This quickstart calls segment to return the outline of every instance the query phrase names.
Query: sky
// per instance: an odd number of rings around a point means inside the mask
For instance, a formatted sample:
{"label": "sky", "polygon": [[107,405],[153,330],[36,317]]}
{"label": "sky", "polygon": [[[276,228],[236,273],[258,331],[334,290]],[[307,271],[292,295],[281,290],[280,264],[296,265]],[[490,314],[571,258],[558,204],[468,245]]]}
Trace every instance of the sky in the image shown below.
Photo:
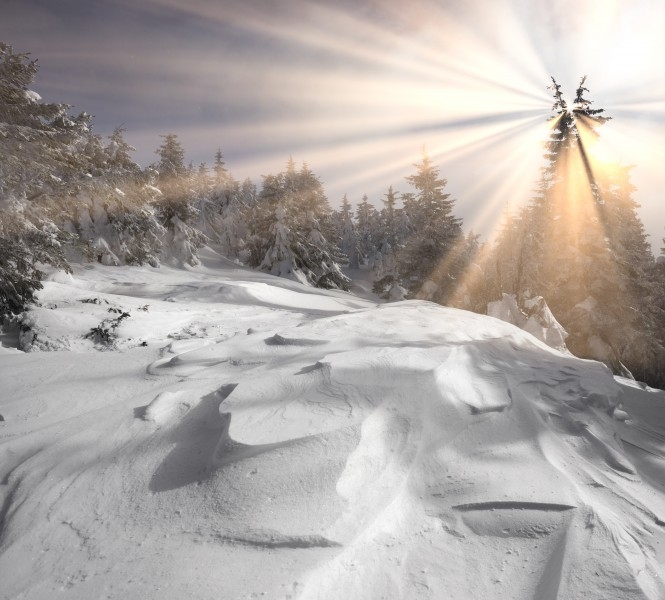
{"label": "sky", "polygon": [[595,106],[614,118],[602,127],[600,149],[607,156],[635,166],[632,177],[643,221],[656,253],[662,245],[665,223],[660,191],[665,153],[665,74],[658,62],[664,53],[665,2],[657,0],[416,0],[407,4],[395,1],[188,0],[1,0],[0,39],[38,59],[40,71],[33,87],[48,102],[65,102],[94,115],[95,132],[108,136],[117,125],[127,128],[126,139],[136,147],[135,160],[145,166],[154,161],[162,133],[177,133],[191,163],[212,163],[215,151],[221,147],[228,168],[237,179],[249,177],[260,185],[261,175],[281,171],[289,158],[306,163],[321,178],[332,206],[338,206],[345,192],[353,205],[366,193],[378,207],[390,184],[398,191],[410,191],[404,178],[412,173],[424,147],[440,170],[466,228],[490,237],[503,209],[528,202],[538,176],[552,103],[549,77],[554,76],[571,98],[583,74]]}

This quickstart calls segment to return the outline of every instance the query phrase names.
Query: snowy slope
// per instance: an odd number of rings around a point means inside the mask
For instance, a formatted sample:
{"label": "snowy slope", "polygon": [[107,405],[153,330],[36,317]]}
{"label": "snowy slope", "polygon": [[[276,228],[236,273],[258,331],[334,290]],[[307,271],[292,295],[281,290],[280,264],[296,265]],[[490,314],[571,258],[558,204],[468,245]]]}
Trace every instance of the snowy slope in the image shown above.
{"label": "snowy slope", "polygon": [[[40,295],[42,306],[32,312],[32,353],[0,352],[0,598],[233,599],[237,598],[368,599],[391,598],[626,599],[665,598],[665,393],[613,378],[604,366],[557,353],[518,328],[494,319],[418,301],[380,305],[340,292],[324,292],[234,267],[210,253],[204,267],[191,270],[79,267],[72,278],[55,273]],[[106,328],[111,338],[83,337],[93,328]]]}

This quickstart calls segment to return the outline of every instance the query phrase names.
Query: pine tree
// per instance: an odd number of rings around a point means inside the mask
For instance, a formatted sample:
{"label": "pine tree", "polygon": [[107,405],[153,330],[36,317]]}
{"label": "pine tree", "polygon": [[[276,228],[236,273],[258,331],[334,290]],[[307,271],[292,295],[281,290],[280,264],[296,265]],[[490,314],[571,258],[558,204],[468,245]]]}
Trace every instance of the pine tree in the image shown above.
{"label": "pine tree", "polygon": [[398,228],[396,208],[397,196],[392,185],[389,187],[385,197],[383,210],[381,212],[381,217],[383,233],[382,237],[384,245],[388,244],[390,252],[394,252],[398,244]]}
{"label": "pine tree", "polygon": [[214,157],[214,165],[213,169],[215,176],[217,182],[224,180],[226,177],[228,172],[225,166],[225,163],[223,159],[223,155],[219,146]]}
{"label": "pine tree", "polygon": [[257,188],[255,183],[248,177],[242,183],[240,187],[240,197],[242,202],[245,206],[249,208],[253,207],[256,203],[257,199]]}
{"label": "pine tree", "polygon": [[555,100],[553,107],[555,114],[551,119],[553,129],[545,148],[546,165],[543,171],[539,193],[532,204],[528,229],[534,233],[529,254],[538,258],[534,262],[540,270],[531,277],[540,286],[550,286],[554,296],[547,301],[560,306],[560,310],[569,310],[589,294],[589,283],[594,274],[590,270],[591,264],[584,255],[595,254],[599,261],[604,254],[604,245],[598,224],[598,208],[601,204],[597,181],[589,160],[588,148],[598,137],[597,129],[610,119],[601,115],[604,109],[590,109],[591,102],[584,98],[585,78],[582,79],[576,93],[574,108],[570,109],[563,98],[560,86],[553,78],[551,87]]}
{"label": "pine tree", "polygon": [[193,190],[196,198],[196,207],[198,212],[197,229],[202,232],[210,243],[219,241],[222,217],[220,208],[215,200],[216,192],[214,169],[212,178],[205,163],[200,163],[194,182]]}
{"label": "pine tree", "polygon": [[31,253],[40,256],[39,262],[67,268],[63,253],[66,246],[71,257],[79,255],[108,264],[158,264],[162,230],[149,203],[154,197],[140,168],[131,159],[132,147],[124,140],[122,128],[116,128],[106,145],[92,130],[92,118],[85,113],[70,117],[67,104],[44,104],[28,87],[36,71],[36,63],[24,55],[14,55],[8,46],[1,45],[0,72],[9,79],[0,78],[0,94],[6,102],[0,108],[5,119],[0,125],[4,135],[0,136],[0,145],[4,146],[0,155],[0,198],[6,209],[2,214],[0,228]]}
{"label": "pine tree", "polygon": [[408,234],[408,230],[402,230],[400,226],[400,212],[396,209],[397,195],[391,185],[385,195],[384,206],[379,215],[379,227],[376,235],[381,258],[380,267],[376,271],[373,287],[373,292],[385,299],[402,299],[407,291],[402,286],[401,278],[399,273],[398,256],[402,243]]}
{"label": "pine tree", "polygon": [[653,378],[658,360],[662,360],[663,347],[656,334],[658,317],[646,299],[653,297],[653,286],[650,281],[653,263],[642,224],[637,216],[629,168],[618,164],[605,164],[593,159],[593,149],[599,138],[598,129],[609,120],[602,109],[593,109],[587,97],[586,78],[582,78],[576,92],[573,108],[566,104],[559,85],[553,78],[551,88],[554,98],[551,135],[545,146],[545,163],[534,199],[502,233],[494,248],[499,292],[515,294],[523,305],[534,295],[543,296],[556,318],[571,334],[566,342],[570,350],[580,356],[603,360],[617,372],[626,373],[626,367],[642,377]]}
{"label": "pine tree", "polygon": [[155,152],[159,157],[159,161],[157,167],[159,174],[159,181],[174,184],[187,173],[187,169],[184,163],[185,155],[185,151],[180,143],[176,134],[169,133],[161,136],[164,140],[160,146]]}
{"label": "pine tree", "polygon": [[361,202],[358,205],[356,211],[356,229],[358,241],[358,246],[361,262],[370,268],[374,268],[374,260],[377,252],[376,229],[377,217],[375,208],[369,201],[367,194],[363,194]]}
{"label": "pine tree", "polygon": [[291,278],[318,287],[347,289],[349,280],[341,272],[339,264],[344,258],[337,244],[330,208],[320,181],[305,163],[298,172],[291,158],[285,170],[276,176],[271,175],[264,177],[264,184],[253,212],[253,228],[250,246],[252,264],[274,275]]}
{"label": "pine tree", "polygon": [[129,171],[138,172],[139,168],[132,158],[132,154],[136,149],[124,140],[125,127],[116,127],[109,139],[109,144],[103,149],[107,159],[108,167],[113,170],[117,170],[125,173]]}
{"label": "pine tree", "polygon": [[44,103],[30,87],[38,70],[36,61],[30,59],[28,54],[15,53],[11,46],[0,41],[0,317],[19,313],[35,298],[34,294],[41,288],[39,264],[49,264],[61,269],[70,270],[62,248],[70,236],[67,232],[57,227],[48,214],[53,193],[58,194],[64,190],[66,180],[73,176],[73,167],[76,163],[75,152],[79,149],[87,115],[71,119],[65,116],[69,107],[64,104]]}
{"label": "pine tree", "polygon": [[199,227],[211,242],[218,244],[218,248],[221,253],[232,258],[238,258],[244,251],[247,229],[246,224],[248,207],[243,201],[239,184],[233,177],[225,165],[221,149],[218,149],[214,157],[213,175],[205,191],[200,194],[199,207]]}
{"label": "pine tree", "polygon": [[55,132],[66,118],[69,105],[41,102],[41,96],[29,89],[38,71],[37,60],[31,60],[28,53],[15,53],[12,47],[4,42],[0,42],[0,124],[28,127],[33,130],[37,130]]}
{"label": "pine tree", "polygon": [[454,200],[444,191],[447,181],[440,177],[438,168],[433,165],[427,153],[423,150],[421,163],[416,164],[416,173],[405,178],[416,190],[415,195],[406,197],[403,201],[411,219],[414,233],[406,242],[399,258],[399,267],[400,275],[411,295],[446,303],[453,292],[461,269],[455,253],[456,245],[462,240],[461,221],[453,215]]}
{"label": "pine tree", "polygon": [[196,199],[193,192],[195,173],[194,169],[188,169],[184,163],[185,152],[175,133],[170,133],[161,136],[164,141],[156,151],[160,159],[156,166],[157,174],[157,184],[162,194],[157,203],[157,211],[166,232],[164,243],[164,253],[178,265],[197,265],[199,262],[197,254],[206,237],[194,227],[198,220],[199,213],[196,207]]}
{"label": "pine tree", "polygon": [[123,170],[116,167],[86,179],[72,189],[73,196],[57,219],[66,228],[76,234],[82,249],[83,257],[108,265],[117,265],[121,264],[136,265],[148,264],[155,267],[159,266],[163,240],[166,232],[159,222],[153,203],[157,196],[156,191],[149,184],[149,177],[138,168],[138,164]]}
{"label": "pine tree", "polygon": [[350,203],[346,194],[343,195],[342,206],[338,216],[339,226],[339,231],[338,235],[341,241],[340,246],[341,252],[348,257],[348,263],[349,267],[355,269],[359,268],[359,252],[357,235],[355,225],[353,221],[353,215]]}
{"label": "pine tree", "polygon": [[633,348],[644,344],[646,332],[636,304],[644,272],[651,260],[642,226],[636,213],[636,206],[631,196],[633,188],[629,181],[629,170],[619,165],[604,165],[591,159],[591,151],[598,138],[598,128],[609,120],[600,109],[592,109],[590,101],[585,98],[586,78],[582,78],[576,93],[574,109],[570,110],[560,101],[560,88],[553,79],[553,85],[558,113],[554,118],[557,124],[548,146],[547,180],[540,203],[533,207],[542,247],[535,257],[540,266],[540,276],[537,282],[553,312],[570,334],[566,344],[576,354],[604,360],[620,373],[626,361],[633,370],[638,364],[633,357],[640,352]]}
{"label": "pine tree", "polygon": [[85,258],[109,265],[127,264],[159,266],[165,230],[159,222],[154,203],[158,196],[157,191],[150,184],[150,175],[132,160],[131,154],[135,149],[124,140],[124,129],[116,128],[105,146],[97,136],[91,135],[85,153],[88,158],[88,164],[85,168],[87,175],[69,184],[69,202],[62,203],[62,209],[57,220],[65,228],[75,233]]}
{"label": "pine tree", "polygon": [[282,184],[283,176],[270,174],[263,177],[263,183],[261,191],[257,194],[256,201],[250,209],[250,232],[248,242],[248,249],[249,253],[248,264],[253,267],[260,266],[269,247],[271,231],[276,219],[276,212],[283,194]]}

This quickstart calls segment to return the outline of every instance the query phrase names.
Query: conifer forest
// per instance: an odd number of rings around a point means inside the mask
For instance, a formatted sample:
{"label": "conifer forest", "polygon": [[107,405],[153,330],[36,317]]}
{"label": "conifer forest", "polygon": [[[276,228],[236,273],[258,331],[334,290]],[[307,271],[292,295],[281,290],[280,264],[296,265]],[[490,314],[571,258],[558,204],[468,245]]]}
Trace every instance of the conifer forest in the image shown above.
{"label": "conifer forest", "polygon": [[237,264],[320,288],[348,290],[354,273],[361,269],[370,273],[377,300],[421,299],[486,315],[490,304],[502,301],[513,307],[515,324],[548,318],[561,325],[566,348],[576,356],[603,361],[616,374],[632,377],[655,387],[665,387],[665,256],[654,257],[637,210],[630,166],[596,161],[590,152],[612,116],[592,102],[592,82],[582,77],[569,103],[554,77],[548,84],[553,103],[548,137],[532,152],[542,154],[542,167],[531,197],[521,198],[519,210],[505,210],[498,230],[486,239],[469,230],[455,213],[457,201],[447,190],[448,175],[423,146],[418,163],[405,162],[401,189],[388,185],[382,198],[328,198],[314,167],[285,155],[281,170],[238,181],[224,160],[224,139],[210,151],[210,164],[190,164],[176,132],[164,132],[153,165],[137,165],[122,126],[105,138],[95,133],[93,118],[86,113],[72,114],[69,105],[42,99],[31,89],[39,67],[31,55],[15,52],[9,44],[0,42],[0,311],[5,327],[28,327],[25,312],[35,300],[46,268],[68,271],[72,262],[88,261],[106,265],[195,266],[202,247],[209,245]]}

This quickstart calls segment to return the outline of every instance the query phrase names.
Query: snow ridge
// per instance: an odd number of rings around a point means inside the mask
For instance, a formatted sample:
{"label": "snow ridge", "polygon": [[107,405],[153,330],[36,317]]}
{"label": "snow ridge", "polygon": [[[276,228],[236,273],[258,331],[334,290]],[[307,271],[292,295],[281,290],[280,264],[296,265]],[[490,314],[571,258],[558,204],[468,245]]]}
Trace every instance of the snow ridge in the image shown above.
{"label": "snow ridge", "polygon": [[[1,507],[0,566],[7,598],[42,599],[61,589],[74,599],[103,594],[129,598],[273,597],[287,599],[378,598],[657,599],[665,595],[661,575],[665,561],[665,395],[613,376],[604,365],[560,353],[509,323],[416,300],[377,306],[338,291],[316,293],[284,280],[271,287],[268,276],[210,266],[187,270],[103,269],[79,270],[71,282],[48,282],[32,316],[42,341],[31,353],[3,353],[0,368],[7,392],[1,401],[0,446]],[[116,351],[102,351],[83,335],[104,313],[108,305],[81,301],[92,293],[131,314],[117,330]],[[38,352],[52,340],[79,352]]]}

